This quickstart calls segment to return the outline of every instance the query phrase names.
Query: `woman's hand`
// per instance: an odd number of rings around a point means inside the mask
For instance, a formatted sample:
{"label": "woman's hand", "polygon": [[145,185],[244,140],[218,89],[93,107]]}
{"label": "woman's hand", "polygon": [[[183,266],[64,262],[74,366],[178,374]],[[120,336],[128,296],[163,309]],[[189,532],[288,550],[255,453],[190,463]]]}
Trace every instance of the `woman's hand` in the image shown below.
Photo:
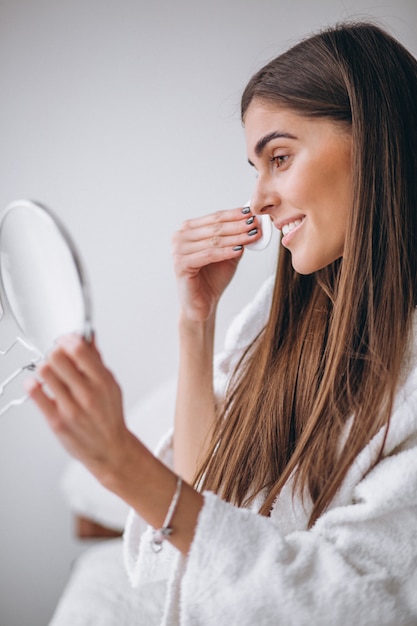
{"label": "woman's hand", "polygon": [[173,256],[182,312],[187,320],[200,322],[205,321],[214,314],[219,299],[235,273],[239,261],[243,253],[243,246],[259,238],[259,219],[251,213],[244,212],[240,209],[221,211],[199,218],[187,220],[173,236]]}
{"label": "woman's hand", "polygon": [[37,369],[40,381],[35,378],[29,379],[25,382],[26,390],[45,416],[50,426],[70,454],[80,460],[101,482],[105,482],[112,472],[119,468],[124,456],[129,439],[129,432],[125,425],[123,416],[122,395],[118,384],[109,370],[105,367],[94,342],[89,343],[78,335],[70,335],[62,338],[57,342],[57,346]]}
{"label": "woman's hand", "polygon": [[[177,476],[152,454],[124,425],[121,391],[111,372],[106,368],[94,343],[89,343],[75,334],[59,339],[57,346],[37,370],[42,383],[35,379],[28,379],[25,383],[26,390],[45,416],[50,426],[70,454],[80,460],[104,486],[110,489],[132,507],[154,528],[161,528],[177,484]],[[184,483],[172,520],[174,532],[168,539],[185,554],[189,551],[199,513],[203,504],[203,496]]]}

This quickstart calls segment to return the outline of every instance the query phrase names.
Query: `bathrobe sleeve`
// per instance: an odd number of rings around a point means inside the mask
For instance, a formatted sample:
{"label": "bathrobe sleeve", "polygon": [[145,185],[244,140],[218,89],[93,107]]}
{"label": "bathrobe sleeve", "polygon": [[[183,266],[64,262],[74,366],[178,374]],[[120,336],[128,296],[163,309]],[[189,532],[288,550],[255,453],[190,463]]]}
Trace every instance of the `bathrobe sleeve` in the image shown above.
{"label": "bathrobe sleeve", "polygon": [[[268,519],[251,510],[235,507],[209,492],[204,493],[204,504],[198,519],[194,538],[187,557],[182,555],[167,541],[162,551],[155,555],[150,548],[150,528],[140,537],[134,533],[134,513],[125,533],[126,564],[133,586],[162,579],[168,582],[165,608],[161,626],[210,626],[214,624],[248,626],[353,626],[410,626],[417,623],[417,369],[415,363],[404,385],[397,395],[383,458],[375,466],[384,433],[379,433],[356,459],[332,504],[311,529],[307,528],[309,503],[292,498],[291,490],[284,487]],[[248,323],[252,333],[251,316],[245,316],[238,328]],[[235,339],[238,345],[245,335],[238,332]],[[168,442],[164,454],[168,463],[170,446]]]}
{"label": "bathrobe sleeve", "polygon": [[[245,509],[237,508],[210,493],[205,493],[205,503],[199,517],[195,535],[188,557],[182,560],[183,573],[179,585],[180,611],[178,623],[184,626],[222,624],[256,625],[385,626],[417,624],[417,384],[412,393],[400,403],[393,417],[389,443],[390,453],[368,473],[367,468],[377,453],[382,433],[375,438],[357,459],[339,495],[339,503],[322,515],[313,528],[284,533],[278,506],[269,519]],[[176,623],[168,618],[165,624]]]}
{"label": "bathrobe sleeve", "polygon": [[[302,504],[284,487],[268,519],[251,510],[235,507],[209,492],[204,493],[204,504],[198,519],[194,538],[188,556],[183,556],[167,541],[160,553],[154,554],[150,546],[151,528],[139,536],[136,517],[133,512],[125,532],[125,560],[132,584],[136,586],[159,580],[167,580],[166,602],[161,626],[210,626],[214,625],[264,626],[408,626],[417,625],[417,359],[414,352],[409,374],[404,385],[397,395],[382,460],[375,466],[384,433],[379,433],[356,459],[332,504],[311,529],[307,529],[309,502]],[[263,298],[245,312],[227,338],[225,351],[217,365],[219,394],[226,387],[229,369],[244,349],[245,339],[259,332],[256,322],[259,302],[270,303],[270,291],[265,287]],[[163,460],[170,465],[172,449],[168,437],[161,451]]]}
{"label": "bathrobe sleeve", "polygon": [[[270,309],[274,281],[274,277],[270,276],[262,284],[252,300],[233,319],[227,331],[223,349],[215,357],[213,366],[214,388],[215,399],[218,404],[223,400],[230,377],[233,370],[247,347],[263,328],[266,324]],[[164,545],[164,550],[156,556],[150,547],[152,535],[152,531],[134,510],[130,510],[125,527],[124,538],[124,559],[128,575],[133,586],[167,579],[171,568],[178,555],[168,542]],[[155,450],[156,456],[169,467],[173,468],[173,429],[171,428],[160,441]]]}

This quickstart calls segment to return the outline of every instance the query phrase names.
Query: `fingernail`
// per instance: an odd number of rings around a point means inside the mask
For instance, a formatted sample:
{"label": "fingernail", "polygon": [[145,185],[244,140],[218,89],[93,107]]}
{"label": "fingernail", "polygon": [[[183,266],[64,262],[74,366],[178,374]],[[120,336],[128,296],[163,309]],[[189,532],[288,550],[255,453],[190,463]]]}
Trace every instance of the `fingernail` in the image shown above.
{"label": "fingernail", "polygon": [[251,236],[255,235],[258,231],[258,229],[256,228],[253,229],[248,232],[249,237],[250,236]]}
{"label": "fingernail", "polygon": [[56,342],[59,345],[66,345],[72,343],[76,340],[77,335],[74,333],[71,333],[67,334],[61,335],[57,337]]}
{"label": "fingernail", "polygon": [[241,210],[241,211],[243,214],[247,214],[250,213],[250,207],[243,207]]}
{"label": "fingernail", "polygon": [[75,333],[70,333],[72,334],[63,335],[57,338],[56,343],[57,346],[66,349],[71,350],[77,346],[81,340],[81,336]]}
{"label": "fingernail", "polygon": [[25,391],[29,394],[36,388],[38,384],[37,380],[33,377],[29,377],[31,378],[26,378],[23,382],[23,386]]}
{"label": "fingernail", "polygon": [[242,250],[243,246],[242,245],[238,245],[233,247],[233,251],[238,251]]}
{"label": "fingernail", "polygon": [[251,224],[254,222],[255,217],[253,216],[252,216],[246,220],[246,224],[250,225]]}

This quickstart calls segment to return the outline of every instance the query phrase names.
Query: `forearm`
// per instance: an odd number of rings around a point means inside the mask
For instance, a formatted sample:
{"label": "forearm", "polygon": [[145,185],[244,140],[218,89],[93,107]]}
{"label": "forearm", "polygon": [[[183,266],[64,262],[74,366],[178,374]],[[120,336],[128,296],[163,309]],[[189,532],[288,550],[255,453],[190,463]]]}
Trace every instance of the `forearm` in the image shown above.
{"label": "forearm", "polygon": [[[126,502],[149,524],[155,528],[161,528],[176,489],[177,475],[153,455],[133,434],[129,433],[126,439],[123,460],[114,467],[105,475],[97,476],[104,486],[112,491]],[[187,483],[183,482],[178,501],[170,525],[173,531],[169,538],[170,542],[183,553],[187,554],[193,539],[198,516],[203,504],[203,496],[196,491]]]}
{"label": "forearm", "polygon": [[[70,454],[81,461],[102,485],[117,495],[138,512],[145,521],[155,528],[162,528],[176,488],[177,476],[144,446],[125,425],[121,391],[111,372],[105,367],[94,343],[90,344],[81,337],[75,335],[62,338],[48,357],[38,368],[38,375],[48,387],[48,394],[38,378],[32,377],[25,381],[26,390],[44,414],[50,426]],[[184,483],[170,526],[173,530],[172,543],[182,552],[187,553],[193,538],[198,515],[203,503],[203,496]]]}
{"label": "forearm", "polygon": [[215,406],[213,390],[213,367],[214,315],[206,322],[191,322],[182,318],[179,323],[180,349],[180,359],[174,433],[174,470],[190,483],[206,451],[215,417]]}

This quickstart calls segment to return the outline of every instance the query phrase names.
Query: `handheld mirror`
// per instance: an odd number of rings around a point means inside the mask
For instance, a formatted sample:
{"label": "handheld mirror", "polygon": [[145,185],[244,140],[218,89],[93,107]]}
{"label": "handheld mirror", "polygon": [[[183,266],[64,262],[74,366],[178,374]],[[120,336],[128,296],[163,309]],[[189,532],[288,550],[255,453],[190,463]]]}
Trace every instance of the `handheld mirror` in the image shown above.
{"label": "handheld mirror", "polygon": [[[3,394],[6,386],[24,370],[35,370],[36,362],[46,355],[60,336],[74,332],[80,333],[89,341],[92,335],[91,302],[85,273],[79,255],[69,234],[58,218],[46,206],[27,200],[12,202],[0,216],[0,299],[2,307],[0,325],[7,319],[14,323],[16,336],[8,346],[0,345],[0,355],[6,355],[18,343],[33,353],[33,359],[8,376],[0,385],[0,398]],[[0,411],[1,416],[11,406],[20,404],[26,400],[25,396],[9,401]]]}

